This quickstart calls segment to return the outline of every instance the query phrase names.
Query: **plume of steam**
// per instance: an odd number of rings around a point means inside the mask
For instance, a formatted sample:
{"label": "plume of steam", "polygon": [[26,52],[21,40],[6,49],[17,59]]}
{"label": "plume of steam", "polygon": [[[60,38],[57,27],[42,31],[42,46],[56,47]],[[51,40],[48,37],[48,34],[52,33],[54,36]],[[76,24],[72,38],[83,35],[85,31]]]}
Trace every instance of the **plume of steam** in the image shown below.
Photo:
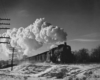
{"label": "plume of steam", "polygon": [[6,40],[2,39],[2,41],[10,42],[10,45],[5,44],[1,44],[2,48],[3,46],[2,50],[4,50],[6,55],[8,54],[12,54],[11,53],[10,47],[14,47],[19,51],[17,52],[21,52],[22,51],[24,55],[26,55],[31,52],[38,49],[44,45],[45,44],[53,44],[51,43],[55,44],[66,41],[66,39],[67,33],[61,28],[60,27],[51,25],[51,24],[44,21],[44,18],[39,18],[41,19],[36,19],[36,21],[32,24],[25,28],[21,27],[17,29],[18,28],[15,28],[11,29],[6,31],[8,32],[3,33],[2,36],[7,36],[5,37],[9,36],[11,38],[10,40],[4,39]]}

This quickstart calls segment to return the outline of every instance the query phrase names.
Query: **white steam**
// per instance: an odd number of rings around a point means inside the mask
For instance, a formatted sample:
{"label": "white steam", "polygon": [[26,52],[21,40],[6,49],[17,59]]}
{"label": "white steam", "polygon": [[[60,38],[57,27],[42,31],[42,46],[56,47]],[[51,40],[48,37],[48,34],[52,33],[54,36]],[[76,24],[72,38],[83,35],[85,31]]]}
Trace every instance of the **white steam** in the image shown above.
{"label": "white steam", "polygon": [[55,44],[66,41],[66,39],[67,33],[61,28],[60,27],[51,25],[51,24],[44,21],[44,18],[39,18],[41,19],[36,19],[36,21],[32,24],[25,28],[21,27],[19,29],[15,28],[8,30],[6,31],[8,32],[3,33],[2,36],[9,37],[11,38],[11,40],[5,39],[1,39],[1,41],[4,41],[9,42],[10,40],[10,44],[1,44],[0,46],[2,46],[2,49],[1,49],[3,52],[4,53],[7,55],[12,53],[10,48],[13,47],[15,47],[18,51],[19,52],[23,52],[24,55],[26,55],[31,52],[38,49],[44,45],[45,44]]}

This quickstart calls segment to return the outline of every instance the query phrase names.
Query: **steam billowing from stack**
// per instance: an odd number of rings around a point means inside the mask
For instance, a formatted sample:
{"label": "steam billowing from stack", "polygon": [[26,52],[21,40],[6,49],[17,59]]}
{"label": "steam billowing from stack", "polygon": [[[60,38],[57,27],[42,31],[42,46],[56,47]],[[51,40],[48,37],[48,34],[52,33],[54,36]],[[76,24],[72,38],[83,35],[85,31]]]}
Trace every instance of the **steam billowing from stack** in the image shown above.
{"label": "steam billowing from stack", "polygon": [[10,44],[0,44],[2,52],[6,54],[8,57],[8,54],[11,54],[12,52],[10,48],[11,47],[15,47],[15,49],[16,49],[18,53],[23,52],[23,55],[27,55],[28,53],[32,53],[31,52],[40,48],[45,44],[56,44],[66,41],[66,39],[67,33],[61,28],[60,27],[51,25],[51,24],[44,21],[44,18],[39,18],[41,19],[36,19],[36,21],[32,24],[25,28],[21,27],[17,29],[18,28],[12,28],[14,29],[6,30],[8,31],[4,33],[0,36],[8,37],[12,38],[10,40],[6,39],[1,39],[1,41],[8,42],[10,41]]}

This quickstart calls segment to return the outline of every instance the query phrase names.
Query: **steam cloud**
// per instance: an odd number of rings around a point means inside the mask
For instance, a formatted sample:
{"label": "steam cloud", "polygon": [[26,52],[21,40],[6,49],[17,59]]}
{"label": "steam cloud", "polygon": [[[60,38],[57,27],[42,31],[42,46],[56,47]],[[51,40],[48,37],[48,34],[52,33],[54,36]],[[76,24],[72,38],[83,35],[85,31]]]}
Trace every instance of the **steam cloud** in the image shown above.
{"label": "steam cloud", "polygon": [[17,52],[21,53],[19,52],[23,52],[23,55],[26,55],[31,52],[38,49],[44,45],[45,44],[53,44],[51,43],[55,44],[66,41],[66,39],[67,33],[61,28],[60,27],[51,25],[51,24],[44,21],[44,18],[39,18],[41,19],[36,19],[36,21],[32,24],[25,28],[21,27],[17,29],[18,28],[12,28],[14,29],[6,30],[8,31],[0,35],[5,37],[9,37],[11,38],[10,40],[6,39],[1,39],[1,41],[11,42],[9,43],[11,44],[0,44],[2,52],[6,54],[8,57],[8,53],[9,54],[13,53],[11,51],[11,47],[16,47],[14,48],[18,51]]}

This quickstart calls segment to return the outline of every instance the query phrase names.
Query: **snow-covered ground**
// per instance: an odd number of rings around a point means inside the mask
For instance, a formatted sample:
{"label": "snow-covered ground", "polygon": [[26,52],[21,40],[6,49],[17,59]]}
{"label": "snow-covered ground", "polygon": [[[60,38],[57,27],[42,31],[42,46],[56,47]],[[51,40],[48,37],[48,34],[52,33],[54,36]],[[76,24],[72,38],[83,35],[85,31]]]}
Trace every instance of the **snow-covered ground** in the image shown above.
{"label": "snow-covered ground", "polygon": [[0,69],[0,80],[100,80],[100,64],[76,64],[78,65],[74,64],[67,65],[69,64],[64,65],[60,64],[44,63],[30,63],[26,62],[14,67],[13,71],[10,71],[10,68],[2,69]]}

